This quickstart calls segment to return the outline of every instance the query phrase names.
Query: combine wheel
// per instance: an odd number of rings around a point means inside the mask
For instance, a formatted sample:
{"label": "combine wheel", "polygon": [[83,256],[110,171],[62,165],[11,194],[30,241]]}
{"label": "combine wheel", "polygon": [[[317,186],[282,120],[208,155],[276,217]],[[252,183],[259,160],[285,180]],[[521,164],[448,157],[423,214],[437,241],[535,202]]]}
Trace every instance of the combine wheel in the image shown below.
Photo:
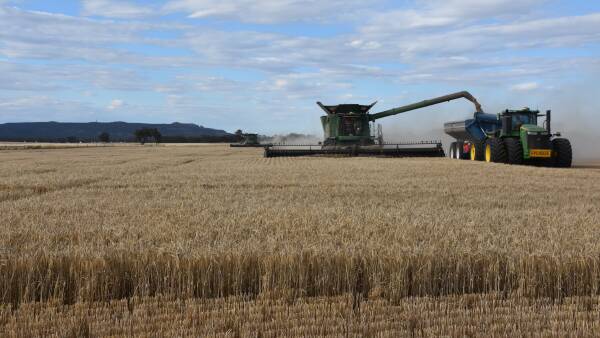
{"label": "combine wheel", "polygon": [[485,143],[483,142],[474,142],[471,144],[470,155],[470,160],[475,161],[480,161],[484,160],[484,148]]}
{"label": "combine wheel", "polygon": [[507,164],[519,165],[523,163],[523,150],[522,143],[517,139],[512,138],[508,138],[504,140],[506,146],[507,154]]}
{"label": "combine wheel", "polygon": [[505,145],[502,139],[496,138],[492,138],[487,140],[485,147],[485,162],[503,163],[507,163],[507,157]]}
{"label": "combine wheel", "polygon": [[552,141],[552,147],[554,154],[554,166],[558,167],[565,168],[571,167],[572,161],[572,148],[569,140],[562,138],[557,138]]}

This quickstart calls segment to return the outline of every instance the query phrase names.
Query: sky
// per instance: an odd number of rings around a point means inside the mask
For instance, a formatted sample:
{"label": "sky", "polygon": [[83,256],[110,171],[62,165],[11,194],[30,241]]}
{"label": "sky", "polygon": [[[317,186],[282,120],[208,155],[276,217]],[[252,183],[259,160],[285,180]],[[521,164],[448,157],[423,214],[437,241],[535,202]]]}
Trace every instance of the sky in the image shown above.
{"label": "sky", "polygon": [[[318,100],[327,104],[350,103],[367,104],[378,100],[374,112],[461,90],[469,90],[490,114],[526,106],[542,110],[552,109],[557,126],[586,139],[599,141],[600,85],[600,1],[582,0],[563,1],[549,0],[329,0],[182,0],[148,1],[86,0],[80,1],[0,0],[0,122],[47,121],[79,122],[96,121],[119,121],[160,123],[185,122],[231,131],[240,129],[266,134],[294,132],[320,134]],[[396,138],[415,136],[427,139],[439,135],[444,121],[469,117],[475,111],[467,101],[457,101],[384,119],[384,132]]]}

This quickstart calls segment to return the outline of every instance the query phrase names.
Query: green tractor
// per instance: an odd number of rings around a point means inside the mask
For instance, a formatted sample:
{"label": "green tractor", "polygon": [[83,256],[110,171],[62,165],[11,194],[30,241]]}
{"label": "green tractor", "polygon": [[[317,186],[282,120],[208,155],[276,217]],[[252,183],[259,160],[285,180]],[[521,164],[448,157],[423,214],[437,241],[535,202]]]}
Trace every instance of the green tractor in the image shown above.
{"label": "green tractor", "polygon": [[[504,110],[496,116],[477,112],[474,118],[465,121],[451,122],[445,124],[446,133],[458,139],[451,144],[450,157],[458,159],[467,159],[498,163],[519,164],[529,164],[562,167],[571,167],[572,161],[572,148],[569,140],[561,137],[560,133],[552,134],[551,129],[551,110],[541,115],[539,111],[526,108],[519,110]],[[538,117],[547,117],[542,127],[538,125]]]}

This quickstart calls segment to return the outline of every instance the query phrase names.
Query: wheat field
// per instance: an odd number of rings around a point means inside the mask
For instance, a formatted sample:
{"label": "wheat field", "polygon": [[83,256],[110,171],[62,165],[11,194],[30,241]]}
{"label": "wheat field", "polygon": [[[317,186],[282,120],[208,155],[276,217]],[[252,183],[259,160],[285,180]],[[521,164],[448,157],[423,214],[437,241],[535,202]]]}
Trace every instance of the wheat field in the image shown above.
{"label": "wheat field", "polygon": [[310,336],[487,335],[506,336],[538,334],[542,336],[591,335],[598,331],[600,284],[600,170],[590,167],[566,170],[433,159],[349,158],[262,158],[262,149],[230,148],[223,145],[196,145],[188,146],[108,147],[61,149],[0,150],[0,336],[111,336],[118,335],[207,336]]}

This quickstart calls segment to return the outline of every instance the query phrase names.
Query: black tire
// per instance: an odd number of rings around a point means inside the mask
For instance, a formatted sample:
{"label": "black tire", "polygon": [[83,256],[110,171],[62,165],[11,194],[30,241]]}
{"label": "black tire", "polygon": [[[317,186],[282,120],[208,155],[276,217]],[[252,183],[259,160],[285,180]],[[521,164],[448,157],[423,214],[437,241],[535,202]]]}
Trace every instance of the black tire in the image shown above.
{"label": "black tire", "polygon": [[484,153],[485,146],[485,142],[475,142],[471,143],[470,159],[470,160],[479,161],[483,161],[485,152]]}
{"label": "black tire", "polygon": [[554,166],[562,168],[567,168],[571,167],[572,163],[572,147],[570,141],[567,139],[561,138],[557,138],[552,141],[552,149],[554,153]]}
{"label": "black tire", "polygon": [[460,144],[459,142],[455,142],[455,154],[454,159],[460,159],[461,154],[460,152],[461,148],[460,150]]}
{"label": "black tire", "polygon": [[455,146],[457,146],[456,142],[452,142],[450,145],[448,153],[450,154],[448,155],[450,159],[456,159],[457,147]]}
{"label": "black tire", "polygon": [[464,153],[464,142],[460,141],[462,142],[457,142],[457,148],[456,146],[457,152],[457,156],[456,158],[460,160],[463,160],[467,158],[466,155],[468,155]]}
{"label": "black tire", "polygon": [[519,139],[512,138],[508,138],[504,140],[506,148],[507,154],[507,163],[514,165],[519,165],[523,164],[523,149],[522,144]]}
{"label": "black tire", "polygon": [[[505,145],[503,140],[499,138],[492,138],[487,140],[486,144],[485,157],[486,162],[501,163],[507,163],[507,157]],[[489,147],[489,153],[487,152]]]}

